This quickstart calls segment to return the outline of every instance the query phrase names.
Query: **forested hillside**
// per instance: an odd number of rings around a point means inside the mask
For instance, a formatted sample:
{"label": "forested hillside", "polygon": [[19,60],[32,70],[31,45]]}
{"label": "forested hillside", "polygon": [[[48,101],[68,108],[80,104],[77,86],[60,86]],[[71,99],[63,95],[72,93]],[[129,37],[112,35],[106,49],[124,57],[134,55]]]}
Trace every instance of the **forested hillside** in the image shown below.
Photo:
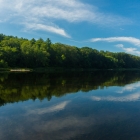
{"label": "forested hillside", "polygon": [[52,67],[74,68],[84,68],[103,69],[124,68],[140,68],[140,57],[120,52],[121,53],[116,53],[105,51],[100,51],[87,47],[80,48],[73,46],[68,45],[59,43],[55,43],[53,44],[49,38],[45,40],[41,39],[35,40],[34,38],[30,40],[28,39],[21,38],[0,34],[0,68],[4,68],[8,67],[12,68],[19,67],[30,68],[34,68],[45,67],[43,68]]}

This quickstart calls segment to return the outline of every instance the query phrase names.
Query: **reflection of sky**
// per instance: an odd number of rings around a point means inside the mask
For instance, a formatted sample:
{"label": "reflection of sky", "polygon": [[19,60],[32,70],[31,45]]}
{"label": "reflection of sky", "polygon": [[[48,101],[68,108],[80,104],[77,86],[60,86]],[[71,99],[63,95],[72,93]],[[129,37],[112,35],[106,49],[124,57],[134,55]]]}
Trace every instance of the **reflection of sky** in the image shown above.
{"label": "reflection of sky", "polygon": [[[126,115],[127,114],[119,112],[115,112],[115,109],[110,115],[110,112],[106,113],[104,112],[104,108],[100,108],[100,111],[97,112],[94,107],[94,106],[95,105],[91,106],[93,102],[85,100],[86,99],[80,98],[82,99],[77,102],[76,100],[71,101],[65,100],[61,100],[61,102],[58,100],[55,101],[53,106],[51,105],[50,107],[50,102],[42,101],[44,102],[38,103],[39,107],[34,104],[29,105],[29,108],[24,107],[25,103],[23,103],[23,106],[19,106],[19,110],[17,107],[17,112],[16,114],[12,113],[8,116],[4,116],[4,119],[0,118],[0,136],[3,140],[8,139],[12,136],[12,137],[16,137],[16,140],[24,139],[28,140],[33,139],[40,140],[38,139],[56,140],[60,140],[72,138],[88,133],[95,129],[102,124],[103,124],[107,122],[112,122],[118,118],[118,116],[123,116],[123,121]],[[21,111],[18,115],[18,111],[23,109],[25,111]],[[5,121],[3,124],[1,120]],[[87,110],[92,109],[89,111]]]}
{"label": "reflection of sky", "polygon": [[125,102],[129,101],[127,102],[132,101],[136,101],[140,99],[140,93],[135,93],[128,95],[119,97],[115,97],[111,96],[106,97],[92,96],[91,97],[92,100],[97,101],[116,101]]}
{"label": "reflection of sky", "polygon": [[68,104],[70,101],[64,101],[56,105],[54,105],[50,107],[39,109],[31,110],[30,109],[28,114],[43,114],[53,112],[59,111],[65,109],[65,108]]}
{"label": "reflection of sky", "polygon": [[[124,138],[126,135],[130,136],[132,131],[134,136],[135,133],[134,130],[139,131],[140,122],[139,117],[140,119],[140,102],[132,102],[140,99],[140,95],[139,88],[140,83],[135,83],[122,87],[109,87],[105,89],[101,89],[90,91],[87,93],[82,93],[81,91],[75,94],[69,94],[60,98],[53,97],[50,101],[44,100],[40,102],[39,100],[34,101],[29,101],[12,104],[8,104],[0,108],[0,139],[5,140],[11,139],[22,140],[20,139],[27,140],[34,139],[38,140],[42,139],[53,140],[53,139],[58,140],[77,139],[79,137],[80,140],[85,139],[91,139],[87,136],[94,136],[93,139],[106,139],[107,133],[113,140],[113,135],[117,140],[117,136]],[[116,93],[116,91],[123,91],[123,94]],[[132,126],[128,129],[129,124]],[[111,131],[110,136],[109,134],[110,130]],[[111,101],[113,102],[106,102]]]}
{"label": "reflection of sky", "polygon": [[118,93],[124,93],[126,91],[130,91],[130,92],[135,90],[136,89],[140,87],[140,82],[136,83],[135,83],[124,86],[121,90],[115,91]]}
{"label": "reflection of sky", "polygon": [[[123,87],[114,88],[113,86],[113,88],[111,87],[105,91],[105,90],[97,94],[93,94],[89,97],[87,97],[94,101],[111,101],[124,102],[139,101],[140,99],[140,82],[136,82],[138,83],[134,83],[132,84],[126,85]],[[120,93],[122,94],[117,94]],[[103,93],[105,94],[102,94]]]}

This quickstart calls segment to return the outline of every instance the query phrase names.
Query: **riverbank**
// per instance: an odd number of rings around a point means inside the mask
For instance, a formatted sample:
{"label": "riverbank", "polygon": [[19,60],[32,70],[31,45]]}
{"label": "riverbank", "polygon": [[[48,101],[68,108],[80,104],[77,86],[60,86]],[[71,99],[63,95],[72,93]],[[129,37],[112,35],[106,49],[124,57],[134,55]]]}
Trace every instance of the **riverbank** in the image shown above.
{"label": "riverbank", "polygon": [[128,71],[133,70],[140,70],[140,69],[135,68],[131,69],[133,68],[129,69],[123,69],[125,68],[121,69],[123,68],[119,69],[95,69],[91,68],[93,69],[83,68],[70,68],[56,67],[50,67],[46,68],[36,68],[32,69],[28,68],[0,68],[0,72],[58,72],[71,71],[69,72],[76,71],[99,71],[103,70],[104,72],[104,70],[115,71],[123,71],[130,70]]}

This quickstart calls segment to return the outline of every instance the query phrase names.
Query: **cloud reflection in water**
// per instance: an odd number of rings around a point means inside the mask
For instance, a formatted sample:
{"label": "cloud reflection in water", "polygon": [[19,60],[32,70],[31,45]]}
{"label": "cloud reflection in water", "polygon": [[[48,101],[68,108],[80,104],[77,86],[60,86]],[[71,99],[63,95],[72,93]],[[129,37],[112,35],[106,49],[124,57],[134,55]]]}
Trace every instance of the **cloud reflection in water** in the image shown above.
{"label": "cloud reflection in water", "polygon": [[40,109],[30,110],[29,111],[27,114],[29,115],[32,114],[36,114],[41,115],[42,114],[54,112],[59,111],[65,109],[65,107],[71,102],[69,101],[64,101],[56,105],[49,107]]}
{"label": "cloud reflection in water", "polygon": [[125,92],[125,91],[129,91],[129,92],[133,91],[139,87],[140,87],[140,82],[136,83],[135,83],[127,85],[122,88],[123,89],[116,92],[121,94]]}
{"label": "cloud reflection in water", "polygon": [[124,102],[138,101],[140,98],[140,93],[133,93],[135,94],[131,94],[124,96],[119,97],[109,96],[105,97],[95,96],[91,96],[91,99],[94,101],[111,101]]}

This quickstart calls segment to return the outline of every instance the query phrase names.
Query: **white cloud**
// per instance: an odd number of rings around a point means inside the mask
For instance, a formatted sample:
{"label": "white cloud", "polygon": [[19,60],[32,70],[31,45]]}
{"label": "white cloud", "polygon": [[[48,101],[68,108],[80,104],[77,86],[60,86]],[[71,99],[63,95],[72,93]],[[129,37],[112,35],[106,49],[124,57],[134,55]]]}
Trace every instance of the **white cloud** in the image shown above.
{"label": "white cloud", "polygon": [[26,30],[30,29],[33,30],[40,30],[52,32],[60,35],[66,37],[70,38],[70,36],[62,29],[58,27],[55,27],[41,24],[25,24],[26,26]]}
{"label": "white cloud", "polygon": [[[40,1],[32,0],[0,0],[0,17],[1,21],[5,22],[6,21],[11,22],[17,24],[22,24],[26,25],[30,23],[30,24],[34,24],[37,25],[37,29],[37,30],[43,30],[47,31],[67,37],[71,37],[66,33],[66,31],[58,26],[59,20],[64,21],[72,23],[73,22],[81,22],[85,21],[98,24],[105,24],[114,25],[122,24],[126,24],[131,21],[128,20],[128,19],[118,16],[104,13],[99,11],[97,7],[89,5],[84,3],[79,0],[38,0]],[[36,30],[36,28],[29,26],[28,25],[28,29],[30,29],[29,27],[33,30],[33,29]],[[53,23],[54,26],[49,27],[51,26],[49,25]]]}
{"label": "white cloud", "polygon": [[122,44],[116,44],[118,45],[114,45],[119,48],[123,48],[125,46]]}
{"label": "white cloud", "polygon": [[125,42],[130,43],[136,46],[140,47],[140,39],[139,39],[132,37],[111,37],[107,38],[93,38],[89,40],[92,42],[102,42],[100,41],[109,42]]}
{"label": "white cloud", "polygon": [[140,51],[137,50],[137,48],[121,48],[127,53],[132,53],[130,54],[140,55]]}
{"label": "white cloud", "polygon": [[114,45],[119,48],[120,48],[127,53],[131,54],[140,55],[140,51],[137,50],[137,48],[131,48],[133,47],[127,48],[125,48],[123,44],[116,44],[118,45]]}

